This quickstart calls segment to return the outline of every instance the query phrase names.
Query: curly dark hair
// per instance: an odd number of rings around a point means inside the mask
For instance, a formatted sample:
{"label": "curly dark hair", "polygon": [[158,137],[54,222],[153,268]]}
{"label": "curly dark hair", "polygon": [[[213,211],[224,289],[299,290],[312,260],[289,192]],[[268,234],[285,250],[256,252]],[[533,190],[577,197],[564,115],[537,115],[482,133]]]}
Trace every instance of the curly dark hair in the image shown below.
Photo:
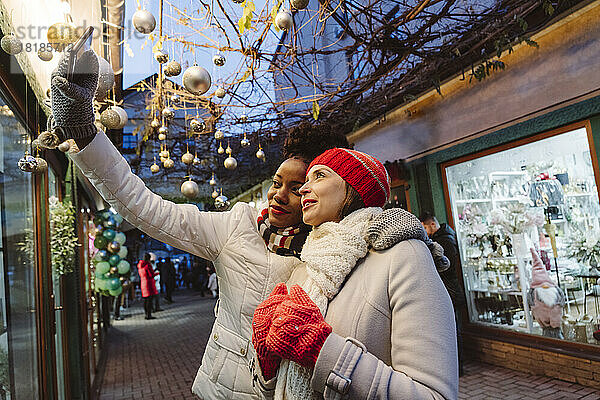
{"label": "curly dark hair", "polygon": [[334,148],[353,148],[349,144],[345,135],[334,129],[329,124],[325,123],[312,124],[308,122],[304,121],[289,130],[288,136],[285,140],[283,147],[283,152],[284,158],[298,157],[309,163],[320,154],[329,149]]}

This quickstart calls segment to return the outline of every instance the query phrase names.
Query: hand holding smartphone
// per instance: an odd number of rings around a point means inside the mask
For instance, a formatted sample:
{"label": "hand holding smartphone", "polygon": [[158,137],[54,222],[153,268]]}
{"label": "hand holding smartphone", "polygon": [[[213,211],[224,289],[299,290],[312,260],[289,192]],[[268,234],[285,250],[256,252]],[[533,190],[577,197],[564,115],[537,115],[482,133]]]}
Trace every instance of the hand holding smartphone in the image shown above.
{"label": "hand holding smartphone", "polygon": [[90,26],[85,30],[83,34],[74,44],[68,56],[69,60],[67,74],[67,80],[71,82],[75,71],[75,66],[77,61],[86,51],[91,49],[91,47],[93,36],[94,28]]}

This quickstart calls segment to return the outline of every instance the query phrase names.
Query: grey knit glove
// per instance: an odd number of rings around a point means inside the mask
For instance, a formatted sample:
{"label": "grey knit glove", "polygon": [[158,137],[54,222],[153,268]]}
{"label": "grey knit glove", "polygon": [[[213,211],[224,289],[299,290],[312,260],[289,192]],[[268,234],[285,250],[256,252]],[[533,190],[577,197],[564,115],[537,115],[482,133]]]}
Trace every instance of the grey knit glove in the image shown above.
{"label": "grey knit glove", "polygon": [[374,249],[379,251],[387,249],[404,240],[415,239],[423,241],[426,244],[430,251],[436,267],[439,272],[443,272],[450,267],[450,263],[448,259],[444,254],[442,246],[430,239],[418,218],[409,212],[400,208],[392,208],[382,212],[373,219],[367,230],[366,239],[368,244]]}
{"label": "grey knit glove", "polygon": [[67,56],[71,50],[72,46],[68,46],[65,51],[56,69],[51,76],[51,96],[53,121],[49,123],[49,128],[57,134],[61,141],[68,139],[81,139],[96,135],[97,129],[94,123],[95,118],[93,102],[98,83],[98,60],[93,50],[88,50],[77,60],[71,82],[67,80],[68,60]]}

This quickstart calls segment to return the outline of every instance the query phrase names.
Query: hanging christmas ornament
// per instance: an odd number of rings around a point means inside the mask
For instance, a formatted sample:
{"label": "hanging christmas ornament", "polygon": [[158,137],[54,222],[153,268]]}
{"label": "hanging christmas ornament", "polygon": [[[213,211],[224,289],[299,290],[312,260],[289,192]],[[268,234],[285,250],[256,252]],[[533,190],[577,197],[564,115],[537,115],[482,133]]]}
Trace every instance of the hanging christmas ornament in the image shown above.
{"label": "hanging christmas ornament", "polygon": [[210,75],[207,70],[201,67],[195,65],[190,67],[184,72],[182,80],[183,82],[183,86],[191,93],[197,95],[201,95],[207,92],[211,85],[211,79]]}
{"label": "hanging christmas ornament", "polygon": [[0,41],[0,46],[4,51],[10,55],[15,55],[21,53],[23,49],[23,44],[14,34],[9,34],[2,37]]}
{"label": "hanging christmas ornament", "polygon": [[214,135],[215,139],[218,140],[222,140],[224,138],[224,134],[221,130],[217,130]]}
{"label": "hanging christmas ornament", "polygon": [[162,126],[161,125],[160,121],[156,118],[154,118],[150,124],[153,129],[157,129]]}
{"label": "hanging christmas ornament", "polygon": [[121,247],[119,243],[115,241],[108,243],[107,249],[109,252],[115,254],[119,252],[120,248]]}
{"label": "hanging christmas ornament", "polygon": [[181,185],[181,193],[186,197],[190,199],[196,198],[198,196],[199,192],[199,188],[197,183],[192,180],[191,179],[186,181]]}
{"label": "hanging christmas ornament", "polygon": [[223,55],[219,54],[217,54],[213,56],[213,63],[217,66],[221,66],[225,65],[226,59]]}
{"label": "hanging christmas ornament", "polygon": [[169,131],[168,127],[163,125],[158,130],[159,135],[161,135],[161,134],[166,136],[169,132]]}
{"label": "hanging christmas ornament", "polygon": [[215,198],[215,208],[220,211],[224,211],[229,207],[230,203],[227,197],[222,194]]}
{"label": "hanging christmas ornament", "polygon": [[58,150],[64,153],[66,153],[70,151],[71,147],[71,143],[69,141],[65,141],[61,143],[57,146]]}
{"label": "hanging christmas ornament", "polygon": [[188,165],[192,164],[194,159],[194,155],[188,152],[187,152],[183,154],[181,159],[184,164]]}
{"label": "hanging christmas ornament", "polygon": [[228,141],[228,145],[225,151],[227,153],[225,154],[231,155],[232,153],[232,149],[229,144],[229,143]]}
{"label": "hanging christmas ornament", "polygon": [[174,165],[174,161],[172,159],[168,158],[163,163],[164,168],[169,169],[173,167]]}
{"label": "hanging christmas ornament", "polygon": [[243,123],[246,123],[248,120],[248,116],[246,114],[242,114],[240,117],[240,121]]}
{"label": "hanging christmas ornament", "polygon": [[193,160],[193,165],[196,166],[197,166],[201,165],[202,161],[201,163],[200,157],[199,159],[196,155]]}
{"label": "hanging christmas ornament", "polygon": [[219,195],[219,193],[215,190],[217,189],[214,189],[211,195],[213,199],[216,199]]}
{"label": "hanging christmas ornament", "polygon": [[121,115],[111,107],[109,107],[101,113],[100,118],[100,122],[108,129],[117,129],[121,122]]}
{"label": "hanging christmas ornament", "polygon": [[45,48],[40,48],[37,53],[39,59],[46,62],[51,61],[53,57],[53,52],[48,50]]}
{"label": "hanging christmas ornament", "polygon": [[224,148],[223,148],[221,143],[219,143],[218,154],[222,154],[226,152],[225,151]]}
{"label": "hanging christmas ornament", "polygon": [[119,124],[118,124],[116,129],[121,129],[126,125],[128,120],[128,116],[126,112],[122,107],[118,106],[112,106],[111,108],[119,114],[120,120]]}
{"label": "hanging christmas ornament", "polygon": [[165,149],[166,150],[162,150],[159,154],[159,155],[161,158],[165,158],[165,159],[169,157],[169,151]]}
{"label": "hanging christmas ornament", "polygon": [[237,160],[233,157],[230,155],[229,157],[224,160],[224,165],[226,169],[232,170],[236,168],[237,166]]}
{"label": "hanging christmas ornament", "polygon": [[204,121],[200,121],[194,118],[190,122],[190,129],[194,132],[198,133],[203,132],[206,128],[206,123],[205,125]]}
{"label": "hanging christmas ornament", "polygon": [[46,160],[40,157],[36,157],[35,160],[37,164],[35,171],[37,173],[45,173],[48,169],[48,164]]}
{"label": "hanging christmas ornament", "polygon": [[78,38],[75,26],[70,22],[62,22],[54,24],[48,29],[47,33],[47,37],[48,41],[54,50],[59,51],[63,51],[66,46],[75,42]]}
{"label": "hanging christmas ornament", "polygon": [[304,9],[308,6],[309,2],[309,0],[290,0],[290,4],[295,8],[300,10]]}
{"label": "hanging christmas ornament", "polygon": [[246,147],[250,146],[250,141],[246,138],[246,134],[244,132],[244,136],[241,140],[240,143],[241,147],[245,148]]}
{"label": "hanging christmas ornament", "polygon": [[45,132],[40,133],[40,134],[36,140],[38,140],[38,141],[42,147],[50,149],[54,149],[60,144],[60,140],[58,136],[53,132],[43,131]]}
{"label": "hanging christmas ornament", "polygon": [[98,85],[95,96],[96,100],[101,101],[105,99],[109,91],[113,88],[115,81],[114,71],[113,71],[112,67],[108,61],[102,57],[97,57],[99,65],[99,70]]}
{"label": "hanging christmas ornament", "polygon": [[281,30],[286,31],[291,29],[293,25],[293,19],[292,14],[285,10],[280,10],[277,14],[274,21],[276,26]]}
{"label": "hanging christmas ornament", "polygon": [[166,64],[164,71],[165,75],[171,77],[177,76],[181,73],[182,69],[182,68],[179,62],[175,61],[171,61]]}
{"label": "hanging christmas ornament", "polygon": [[256,151],[256,156],[257,158],[262,160],[265,161],[266,156],[264,152],[260,146],[259,144],[259,148],[257,152]]}
{"label": "hanging christmas ornament", "polygon": [[37,138],[33,140],[31,144],[33,152],[34,151],[40,151],[44,150],[44,148],[40,143],[39,139]]}
{"label": "hanging christmas ornament", "polygon": [[158,164],[157,165],[155,161],[151,166],[150,169],[152,173],[156,173],[159,172],[160,168]]}
{"label": "hanging christmas ornament", "polygon": [[219,86],[215,92],[215,95],[219,98],[224,98],[226,94],[226,90],[221,86],[220,87]]}
{"label": "hanging christmas ornament", "polygon": [[172,108],[168,107],[165,107],[162,111],[161,113],[164,118],[168,120],[170,120],[174,118],[175,117],[175,113]]}
{"label": "hanging christmas ornament", "polygon": [[33,172],[35,171],[37,167],[37,163],[36,159],[27,152],[25,152],[25,154],[18,162],[18,167],[21,171],[26,172]]}
{"label": "hanging christmas ornament", "polygon": [[170,96],[170,100],[171,102],[176,104],[180,102],[181,101],[181,97],[177,94],[172,94],[174,95]]}
{"label": "hanging christmas ornament", "polygon": [[143,34],[149,34],[154,31],[156,26],[156,22],[155,18],[152,13],[146,10],[142,10],[140,9],[135,12],[132,18],[133,25],[137,31]]}
{"label": "hanging christmas ornament", "polygon": [[168,54],[165,53],[159,50],[158,49],[155,53],[154,51],[154,58],[161,64],[168,62],[169,58]]}
{"label": "hanging christmas ornament", "polygon": [[213,172],[211,179],[209,181],[209,185],[212,186],[216,186],[217,183],[215,177],[215,176]]}
{"label": "hanging christmas ornament", "polygon": [[162,141],[166,140],[167,136],[165,135],[167,134],[161,133],[158,134],[158,138],[161,142]]}

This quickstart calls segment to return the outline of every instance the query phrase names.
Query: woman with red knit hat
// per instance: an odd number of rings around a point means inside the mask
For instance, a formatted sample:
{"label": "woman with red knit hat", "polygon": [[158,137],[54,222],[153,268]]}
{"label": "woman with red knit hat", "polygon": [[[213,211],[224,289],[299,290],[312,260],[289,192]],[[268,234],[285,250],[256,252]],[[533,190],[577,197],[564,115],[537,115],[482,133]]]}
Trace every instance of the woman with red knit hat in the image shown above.
{"label": "woman with red knit hat", "polygon": [[456,399],[458,394],[458,368],[454,317],[451,301],[436,270],[449,267],[440,247],[429,240],[417,217],[401,209],[382,210],[390,195],[390,181],[384,166],[373,157],[358,151],[337,148],[326,151],[311,163],[301,190],[304,222],[313,227],[301,252],[302,265],[295,269],[286,284],[280,283],[268,298],[254,311],[252,340],[256,350],[255,376],[267,397],[278,399],[368,399]]}

